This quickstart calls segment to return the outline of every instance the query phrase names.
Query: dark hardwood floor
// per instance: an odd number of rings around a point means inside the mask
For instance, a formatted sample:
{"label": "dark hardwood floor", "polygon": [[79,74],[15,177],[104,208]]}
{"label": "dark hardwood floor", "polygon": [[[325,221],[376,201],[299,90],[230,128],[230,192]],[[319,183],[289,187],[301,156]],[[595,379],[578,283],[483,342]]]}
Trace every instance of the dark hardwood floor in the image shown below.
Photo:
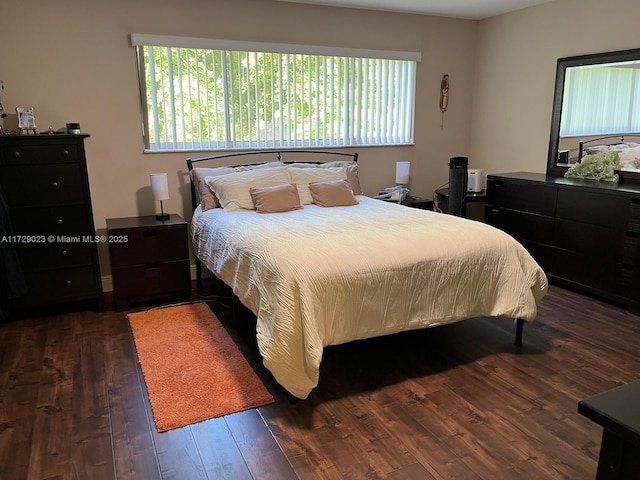
{"label": "dark hardwood floor", "polygon": [[85,311],[0,323],[0,480],[45,479],[348,479],[594,479],[602,429],[576,412],[579,399],[640,378],[640,318],[616,306],[553,286],[540,306],[538,319],[524,328],[524,347],[513,347],[514,323],[506,319],[472,319],[458,324],[326,348],[319,385],[306,401],[292,402],[261,364],[254,342],[253,322],[247,313],[232,321],[227,299],[208,302],[277,400],[270,405],[160,434],[156,432],[126,313]]}

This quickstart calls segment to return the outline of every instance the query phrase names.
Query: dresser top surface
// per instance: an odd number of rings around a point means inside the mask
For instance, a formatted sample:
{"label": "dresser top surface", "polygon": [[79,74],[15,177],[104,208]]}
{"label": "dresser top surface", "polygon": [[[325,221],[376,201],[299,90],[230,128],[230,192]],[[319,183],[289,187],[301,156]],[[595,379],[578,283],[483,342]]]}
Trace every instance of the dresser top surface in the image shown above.
{"label": "dresser top surface", "polygon": [[619,183],[593,180],[561,177],[548,175],[543,173],[523,172],[511,172],[507,173],[488,174],[486,178],[505,178],[525,181],[540,182],[563,187],[582,187],[598,191],[601,193],[627,193],[640,194],[640,185],[624,183]]}
{"label": "dresser top surface", "polygon": [[14,134],[8,135],[0,135],[0,142],[29,142],[33,141],[38,142],[45,142],[53,140],[66,140],[75,139],[73,140],[88,138],[91,136],[85,133],[81,134],[51,134],[23,135]]}

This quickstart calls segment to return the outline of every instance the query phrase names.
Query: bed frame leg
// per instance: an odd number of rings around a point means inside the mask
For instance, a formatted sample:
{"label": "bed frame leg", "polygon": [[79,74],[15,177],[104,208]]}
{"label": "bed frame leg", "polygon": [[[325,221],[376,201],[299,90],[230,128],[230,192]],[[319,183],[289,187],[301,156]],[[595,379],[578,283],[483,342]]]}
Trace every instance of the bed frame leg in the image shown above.
{"label": "bed frame leg", "polygon": [[516,319],[516,331],[515,336],[514,345],[520,347],[524,344],[522,342],[523,332],[524,320],[522,319]]}
{"label": "bed frame leg", "polygon": [[196,269],[196,278],[198,291],[202,291],[202,274],[201,263],[200,261],[197,257],[195,261]]}

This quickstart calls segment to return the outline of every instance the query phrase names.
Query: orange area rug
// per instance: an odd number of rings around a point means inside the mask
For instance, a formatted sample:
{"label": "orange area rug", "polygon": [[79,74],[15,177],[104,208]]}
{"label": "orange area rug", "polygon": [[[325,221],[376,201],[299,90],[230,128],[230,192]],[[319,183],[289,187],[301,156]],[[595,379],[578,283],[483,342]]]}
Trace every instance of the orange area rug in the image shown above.
{"label": "orange area rug", "polygon": [[129,320],[158,432],[165,431],[208,419],[218,417],[272,403],[273,398],[252,369],[220,322],[205,303],[197,303],[128,314]]}

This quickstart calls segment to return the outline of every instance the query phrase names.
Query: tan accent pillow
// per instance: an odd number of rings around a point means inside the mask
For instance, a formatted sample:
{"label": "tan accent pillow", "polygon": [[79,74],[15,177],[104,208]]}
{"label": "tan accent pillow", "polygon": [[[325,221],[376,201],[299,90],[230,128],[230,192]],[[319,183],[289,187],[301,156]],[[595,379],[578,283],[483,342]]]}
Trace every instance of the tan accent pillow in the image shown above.
{"label": "tan accent pillow", "polygon": [[345,180],[333,180],[335,181],[315,182],[309,183],[309,189],[314,203],[322,207],[349,206],[357,204],[357,200],[354,196],[349,183]]}
{"label": "tan accent pillow", "polygon": [[362,195],[363,193],[359,179],[358,170],[358,163],[351,161],[331,161],[333,162],[319,163],[295,163],[289,164],[290,167],[311,168],[324,168],[343,167],[346,169],[347,179],[351,186],[354,195]]}
{"label": "tan accent pillow", "polygon": [[246,171],[256,169],[279,167],[283,167],[284,163],[277,161],[251,165],[247,165],[234,167],[230,166],[212,167],[196,167],[192,168],[190,175],[196,191],[196,199],[200,204],[203,212],[212,208],[216,208],[220,207],[219,200],[204,180],[208,176],[218,176],[236,172],[237,171]]}
{"label": "tan accent pillow", "polygon": [[346,169],[342,167],[310,168],[289,166],[288,170],[291,178],[291,182],[296,184],[302,205],[311,205],[313,202],[309,189],[310,182],[319,182],[335,180],[346,180]]}
{"label": "tan accent pillow", "polygon": [[276,213],[285,212],[302,209],[297,189],[294,184],[286,184],[269,187],[251,188],[250,193],[252,199],[257,213]]}
{"label": "tan accent pillow", "polygon": [[211,176],[206,177],[205,181],[219,199],[221,205],[226,211],[249,210],[254,210],[254,205],[250,193],[251,188],[274,186],[291,183],[287,168],[285,167],[276,167],[272,168],[261,168],[231,173],[224,175],[211,177]]}

